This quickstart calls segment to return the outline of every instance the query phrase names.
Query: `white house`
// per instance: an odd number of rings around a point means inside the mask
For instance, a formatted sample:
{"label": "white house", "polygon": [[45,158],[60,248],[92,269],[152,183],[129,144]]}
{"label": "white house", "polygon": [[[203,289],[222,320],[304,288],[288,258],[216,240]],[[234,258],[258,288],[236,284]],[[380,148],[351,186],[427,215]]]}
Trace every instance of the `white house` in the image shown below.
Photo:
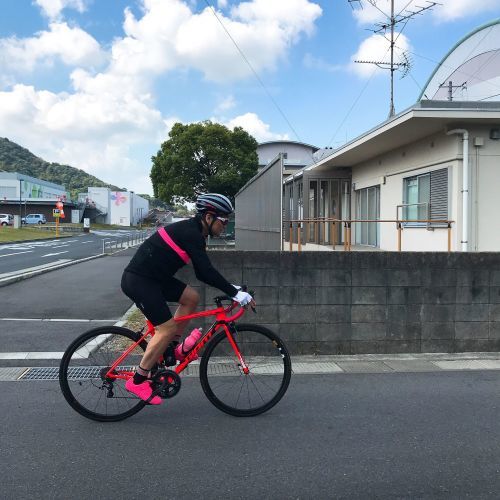
{"label": "white house", "polygon": [[83,193],[79,194],[79,201],[84,202],[87,206],[86,211],[86,215],[99,221],[105,224],[114,224],[124,226],[130,226],[137,225],[140,221],[146,217],[149,211],[149,201],[132,192],[124,191],[110,191],[109,188],[101,187],[89,187],[87,193]]}

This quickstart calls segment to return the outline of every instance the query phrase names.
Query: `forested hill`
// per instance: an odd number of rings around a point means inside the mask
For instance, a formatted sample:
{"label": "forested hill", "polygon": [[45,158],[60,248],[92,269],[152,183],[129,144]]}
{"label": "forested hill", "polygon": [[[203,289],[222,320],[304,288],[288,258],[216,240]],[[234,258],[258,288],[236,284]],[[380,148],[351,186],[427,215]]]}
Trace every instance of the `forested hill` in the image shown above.
{"label": "forested hill", "polygon": [[47,162],[31,153],[28,149],[22,147],[6,138],[0,138],[0,170],[11,172],[15,172],[58,184],[63,184],[73,200],[76,199],[78,192],[86,192],[88,187],[107,187],[114,191],[123,190],[119,187],[107,184],[95,177],[79,169],[70,166]]}

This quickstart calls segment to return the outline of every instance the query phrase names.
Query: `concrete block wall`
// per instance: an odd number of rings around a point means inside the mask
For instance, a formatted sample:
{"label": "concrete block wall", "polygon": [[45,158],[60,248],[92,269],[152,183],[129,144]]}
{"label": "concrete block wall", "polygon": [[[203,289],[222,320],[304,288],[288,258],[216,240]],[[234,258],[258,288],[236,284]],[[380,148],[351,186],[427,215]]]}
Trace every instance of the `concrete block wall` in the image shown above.
{"label": "concrete block wall", "polygon": [[[242,321],[262,324],[276,331],[286,342],[293,354],[336,354],[494,351],[500,350],[500,253],[463,253],[331,252],[226,252],[210,251],[210,257],[215,267],[230,281],[236,284],[245,283],[256,292],[257,314],[247,313]],[[213,297],[222,293],[197,281],[190,265],[176,275],[199,290],[203,307],[214,307]]]}

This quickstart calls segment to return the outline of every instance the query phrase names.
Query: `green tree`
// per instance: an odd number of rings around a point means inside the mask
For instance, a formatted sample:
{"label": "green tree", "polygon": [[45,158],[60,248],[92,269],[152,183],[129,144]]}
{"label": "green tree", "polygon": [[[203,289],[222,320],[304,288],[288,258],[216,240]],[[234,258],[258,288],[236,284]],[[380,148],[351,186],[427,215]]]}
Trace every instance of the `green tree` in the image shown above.
{"label": "green tree", "polygon": [[178,122],[173,126],[166,141],[162,145],[156,156],[152,157],[153,164],[150,177],[152,181],[155,196],[169,203],[182,200],[194,201],[198,194],[205,192],[217,192],[232,198],[245,183],[256,174],[258,168],[257,141],[239,126],[231,130],[219,124],[206,121],[199,123],[185,125]]}

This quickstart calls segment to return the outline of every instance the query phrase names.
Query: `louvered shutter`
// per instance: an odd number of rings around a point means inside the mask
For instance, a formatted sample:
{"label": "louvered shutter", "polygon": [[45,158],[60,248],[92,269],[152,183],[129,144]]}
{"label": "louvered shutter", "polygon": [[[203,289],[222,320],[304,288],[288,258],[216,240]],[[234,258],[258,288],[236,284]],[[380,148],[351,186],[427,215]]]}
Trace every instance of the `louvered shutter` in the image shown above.
{"label": "louvered shutter", "polygon": [[[448,220],[448,169],[446,168],[431,172],[430,193],[430,220]],[[435,225],[441,225],[440,223]]]}

